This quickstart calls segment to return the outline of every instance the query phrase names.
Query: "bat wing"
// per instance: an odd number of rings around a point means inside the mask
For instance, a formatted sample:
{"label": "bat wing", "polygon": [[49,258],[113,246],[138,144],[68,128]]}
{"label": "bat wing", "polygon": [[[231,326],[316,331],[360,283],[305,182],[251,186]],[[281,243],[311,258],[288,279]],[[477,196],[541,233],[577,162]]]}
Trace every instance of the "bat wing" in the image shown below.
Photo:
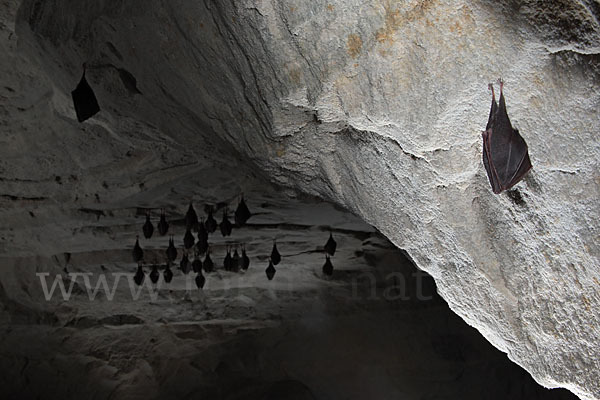
{"label": "bat wing", "polygon": [[492,134],[492,129],[490,128],[482,133],[483,139],[483,162],[491,185],[494,193],[498,194],[502,191],[500,186],[496,172],[493,166],[490,162],[491,158],[490,151],[490,137]]}
{"label": "bat wing", "polygon": [[496,115],[498,109],[498,105],[494,97],[492,100],[490,112],[488,120],[486,127],[486,131],[487,130],[491,128]]}
{"label": "bat wing", "polygon": [[493,191],[497,194],[505,190],[510,188],[520,181],[532,166],[528,154],[528,148],[526,143],[517,130],[513,128],[508,117],[503,92],[500,96],[499,105],[495,105],[495,101],[493,100],[487,127],[483,135],[484,148],[483,153],[483,160]]}
{"label": "bat wing", "polygon": [[101,110],[100,109],[95,94],[85,78],[85,71],[77,87],[72,92],[72,97],[77,117],[79,122],[83,122],[94,115]]}
{"label": "bat wing", "polygon": [[505,189],[509,189],[521,180],[525,175],[532,167],[532,165],[528,154],[528,150],[527,145],[524,139],[520,136],[519,132],[515,128],[514,132],[514,136],[523,142],[518,144],[520,149],[524,149],[521,154],[522,154],[520,161],[514,170],[514,173],[510,181],[509,180],[505,188]]}

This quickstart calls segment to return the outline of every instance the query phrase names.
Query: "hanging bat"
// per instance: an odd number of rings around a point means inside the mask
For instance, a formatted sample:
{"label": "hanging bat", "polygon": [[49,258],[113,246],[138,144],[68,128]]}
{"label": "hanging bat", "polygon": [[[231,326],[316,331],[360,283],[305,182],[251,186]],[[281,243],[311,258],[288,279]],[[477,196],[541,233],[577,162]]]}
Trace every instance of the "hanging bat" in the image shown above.
{"label": "hanging bat", "polygon": [[164,279],[166,283],[170,283],[171,282],[173,277],[173,273],[170,268],[170,263],[167,263],[165,269],[165,270],[163,273]]}
{"label": "hanging bat", "polygon": [[79,122],[83,122],[100,111],[99,105],[92,89],[85,78],[86,65],[84,62],[83,67],[83,73],[80,81],[76,88],[72,92],[72,98],[77,117]]}
{"label": "hanging bat", "polygon": [[526,142],[520,135],[517,129],[513,129],[507,114],[503,90],[503,82],[499,79],[500,91],[499,105],[496,101],[493,85],[488,85],[492,92],[492,101],[490,113],[486,128],[482,133],[483,141],[483,161],[493,192],[498,194],[505,190],[510,188],[520,181],[532,167],[528,153],[528,148]]}
{"label": "hanging bat", "polygon": [[244,225],[251,216],[252,215],[247,206],[244,200],[243,194],[242,193],[241,199],[235,212],[234,217],[234,218],[236,225],[240,226]]}
{"label": "hanging bat", "polygon": [[335,253],[337,245],[336,241],[333,239],[332,234],[330,231],[330,236],[324,247],[325,252],[330,255],[333,256]]}
{"label": "hanging bat", "polygon": [[265,270],[268,280],[272,280],[276,272],[276,269],[275,269],[272,261],[270,259],[267,269]]}
{"label": "hanging bat", "polygon": [[200,271],[197,275],[195,279],[195,282],[198,288],[198,289],[202,289],[204,287],[206,280],[206,279]]}
{"label": "hanging bat", "polygon": [[274,239],[273,244],[272,252],[270,258],[272,262],[273,265],[275,265],[279,264],[281,260],[281,256],[278,250],[276,245],[276,241]]}
{"label": "hanging bat", "polygon": [[205,272],[212,272],[214,267],[214,264],[211,258],[210,257],[210,250],[211,249],[207,248],[206,255],[205,259],[203,263],[203,268]]}

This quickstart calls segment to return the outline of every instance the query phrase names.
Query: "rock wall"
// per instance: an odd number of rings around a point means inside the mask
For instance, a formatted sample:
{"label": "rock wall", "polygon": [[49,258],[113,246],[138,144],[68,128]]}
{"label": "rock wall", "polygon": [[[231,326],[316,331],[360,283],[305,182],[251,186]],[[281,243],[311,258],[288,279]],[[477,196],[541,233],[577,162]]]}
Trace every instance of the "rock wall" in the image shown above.
{"label": "rock wall", "polygon": [[[79,189],[84,197],[100,190],[108,196],[133,192],[146,163],[118,164],[123,148],[147,145],[161,167],[182,164],[199,152],[231,148],[280,185],[335,201],[370,222],[435,278],[439,290],[453,310],[546,387],[565,387],[585,399],[600,398],[600,293],[599,249],[600,147],[599,5],[595,1],[442,1],[375,1],[341,0],[319,1],[250,0],[238,1],[134,1],[104,0],[92,2],[23,0],[7,2],[6,21],[17,21],[13,38],[10,24],[4,23],[9,52],[24,65],[36,65],[33,70],[11,69],[24,83],[28,73],[39,82],[37,115],[38,130],[50,122],[55,128],[45,147],[10,136],[1,156],[12,154],[11,165],[2,164],[2,173],[11,179],[11,190],[35,199],[40,186],[19,182],[42,159],[47,167],[36,171],[44,181],[49,169],[81,170]],[[497,196],[491,192],[481,160],[481,131],[486,123],[490,100],[487,83],[503,76],[509,115],[529,145],[533,169],[514,191]],[[88,123],[76,125],[68,94],[78,80],[84,60],[94,67],[110,64],[127,70],[136,78],[141,95],[129,93],[112,68],[92,68],[88,75],[104,111]],[[106,172],[95,165],[112,165],[117,173],[116,184],[104,189],[97,180]],[[67,150],[53,144],[70,137],[82,144]],[[4,105],[8,128],[18,132],[17,120]],[[69,188],[52,186],[55,194],[71,201]],[[87,149],[83,132],[97,139],[99,145]],[[93,154],[98,164],[86,163]]]}

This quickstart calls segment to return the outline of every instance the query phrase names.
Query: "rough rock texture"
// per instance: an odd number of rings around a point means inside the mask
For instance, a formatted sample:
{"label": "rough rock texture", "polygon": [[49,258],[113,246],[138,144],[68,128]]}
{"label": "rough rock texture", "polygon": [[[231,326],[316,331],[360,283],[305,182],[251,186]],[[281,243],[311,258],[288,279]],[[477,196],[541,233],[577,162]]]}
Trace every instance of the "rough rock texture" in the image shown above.
{"label": "rough rock texture", "polygon": [[[440,292],[456,313],[547,387],[565,387],[585,399],[600,398],[600,273],[598,221],[600,217],[600,144],[599,5],[594,1],[400,1],[161,1],[3,1],[2,43],[4,55],[1,86],[3,134],[1,154],[2,198],[17,216],[15,202],[80,201],[129,194],[156,184],[149,171],[192,163],[197,150],[217,152],[227,146],[283,186],[327,198],[353,211],[410,254],[417,265],[434,276]],[[492,195],[481,160],[481,130],[485,126],[490,99],[486,84],[501,75],[505,80],[509,115],[529,145],[534,170],[511,193]],[[142,96],[129,93],[113,67],[90,70],[89,78],[104,111],[84,126],[76,123],[69,100],[83,61],[96,65],[113,64],[135,75]]]}

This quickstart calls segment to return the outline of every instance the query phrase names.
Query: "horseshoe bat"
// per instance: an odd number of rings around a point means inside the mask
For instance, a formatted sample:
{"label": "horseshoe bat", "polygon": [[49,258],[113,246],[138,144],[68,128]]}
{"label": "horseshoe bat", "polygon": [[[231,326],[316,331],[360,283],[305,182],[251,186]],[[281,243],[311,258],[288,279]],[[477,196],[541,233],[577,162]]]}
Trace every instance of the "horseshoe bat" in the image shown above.
{"label": "horseshoe bat", "polygon": [[204,287],[206,280],[206,279],[200,271],[197,275],[195,279],[195,282],[198,288],[198,289],[202,289]]}
{"label": "horseshoe bat", "polygon": [[141,264],[138,264],[137,270],[135,276],[134,274],[134,279],[135,283],[139,286],[142,284],[145,277],[145,275]]}
{"label": "horseshoe bat", "polygon": [[156,264],[155,263],[152,267],[151,273],[149,275],[152,283],[155,284],[158,282],[160,275],[159,271],[158,270],[158,265]]}
{"label": "horseshoe bat", "polygon": [[267,269],[265,270],[268,280],[272,280],[276,272],[276,269],[275,269],[272,261],[270,259]]}
{"label": "horseshoe bat", "polygon": [[281,260],[281,256],[278,250],[276,245],[276,241],[274,239],[273,244],[272,252],[270,258],[272,262],[273,265],[275,265],[279,264]]}
{"label": "horseshoe bat", "polygon": [[83,122],[100,111],[100,109],[94,92],[88,83],[85,77],[86,65],[84,62],[83,67],[83,73],[80,81],[77,86],[72,92],[72,98],[77,117],[79,122]]}
{"label": "horseshoe bat", "polygon": [[333,265],[328,254],[326,254],[326,261],[322,268],[324,274],[328,276],[332,276],[333,274]]}
{"label": "horseshoe bat", "polygon": [[188,230],[195,229],[197,228],[198,222],[198,218],[192,203],[191,201],[185,216],[185,221],[186,227]]}
{"label": "horseshoe bat", "polygon": [[160,222],[159,220],[158,226],[158,230],[160,234],[160,235],[164,236],[168,231],[169,225],[167,221],[166,222],[166,217],[164,209],[161,209]]}
{"label": "horseshoe bat", "polygon": [[165,270],[163,273],[164,279],[166,283],[170,283],[171,282],[173,277],[173,273],[170,268],[170,263],[167,263],[166,266]]}
{"label": "horseshoe bat", "polygon": [[242,245],[242,246],[241,267],[244,271],[248,269],[250,264],[250,260],[246,253],[245,246],[246,245]]}
{"label": "horseshoe bat", "polygon": [[493,192],[498,194],[505,190],[510,188],[520,181],[532,167],[528,153],[528,146],[517,130],[512,127],[507,113],[503,91],[503,82],[499,79],[500,91],[499,105],[496,101],[493,85],[489,85],[492,95],[492,102],[486,130],[482,132],[483,142],[483,161]]}
{"label": "horseshoe bat", "polygon": [[333,256],[335,253],[337,245],[336,241],[333,239],[332,234],[330,231],[330,236],[324,247],[325,252],[330,255]]}
{"label": "horseshoe bat", "polygon": [[211,258],[210,257],[210,249],[207,249],[205,259],[203,263],[203,267],[204,271],[208,273],[213,271],[214,267],[214,264]]}
{"label": "horseshoe bat", "polygon": [[237,226],[243,226],[251,216],[252,215],[247,206],[245,202],[242,193],[242,196],[234,215],[234,219]]}
{"label": "horseshoe bat", "polygon": [[147,211],[146,217],[146,221],[144,225],[143,226],[143,233],[145,238],[148,239],[152,237],[154,231],[154,227],[150,219],[150,215]]}
{"label": "horseshoe bat", "polygon": [[132,254],[134,262],[138,262],[142,260],[143,260],[143,251],[140,245],[139,244],[139,237],[136,237],[136,241],[133,249]]}

